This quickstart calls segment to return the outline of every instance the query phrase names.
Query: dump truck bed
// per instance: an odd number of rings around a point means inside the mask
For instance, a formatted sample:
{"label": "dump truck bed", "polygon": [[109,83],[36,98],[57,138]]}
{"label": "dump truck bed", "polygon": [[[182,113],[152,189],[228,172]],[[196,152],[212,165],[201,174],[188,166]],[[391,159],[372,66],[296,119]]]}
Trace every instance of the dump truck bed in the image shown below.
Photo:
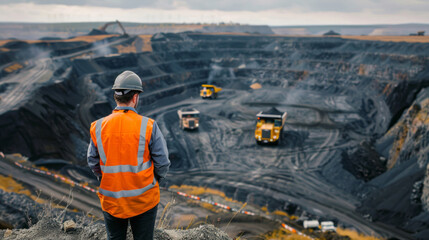
{"label": "dump truck bed", "polygon": [[177,111],[177,112],[179,116],[179,118],[182,118],[183,115],[190,114],[199,114],[201,113],[197,110],[193,108],[189,108],[191,109],[181,109]]}
{"label": "dump truck bed", "polygon": [[263,111],[259,112],[256,116],[262,118],[280,118],[284,120],[286,118],[287,114],[287,112],[281,112],[274,108],[271,109],[267,111]]}
{"label": "dump truck bed", "polygon": [[219,87],[217,87],[214,85],[203,84],[202,87],[211,88],[213,88],[215,93],[217,93],[221,91],[223,89]]}

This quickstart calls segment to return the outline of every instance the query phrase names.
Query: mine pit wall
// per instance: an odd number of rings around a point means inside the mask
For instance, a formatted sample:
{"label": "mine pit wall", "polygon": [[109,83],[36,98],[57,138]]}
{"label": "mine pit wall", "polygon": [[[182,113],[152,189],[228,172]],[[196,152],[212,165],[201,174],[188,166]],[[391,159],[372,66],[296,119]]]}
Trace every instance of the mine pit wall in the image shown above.
{"label": "mine pit wall", "polygon": [[408,230],[414,232],[420,232],[418,236],[428,236],[429,232],[429,208],[428,185],[429,141],[429,88],[423,88],[418,92],[417,97],[385,135],[376,141],[376,148],[386,160],[387,171],[381,175],[369,182],[372,188],[368,196],[363,202],[359,210],[364,214],[369,214],[373,220],[386,222]]}
{"label": "mine pit wall", "polygon": [[69,63],[65,62],[60,68],[63,74],[59,76],[55,74],[50,81],[51,84],[40,87],[30,94],[31,100],[20,105],[19,107],[4,114],[0,117],[0,140],[2,143],[2,151],[9,153],[20,153],[31,158],[29,160],[36,160],[40,158],[53,158],[66,159],[75,163],[80,162],[85,157],[79,148],[82,147],[82,141],[88,136],[83,127],[78,120],[76,112],[76,108],[80,103],[83,96],[80,87],[82,81],[78,79],[72,70]]}
{"label": "mine pit wall", "polygon": [[[427,81],[428,51],[427,44],[394,43],[346,40],[335,38],[284,38],[280,37],[185,34],[157,34],[152,39],[152,52],[123,54],[119,56],[103,57],[91,59],[77,59],[63,65],[63,72],[60,82],[41,88],[34,92],[33,100],[21,107],[0,116],[0,127],[6,131],[0,132],[0,140],[4,145],[3,152],[19,152],[33,159],[44,158],[61,158],[85,166],[86,149],[89,138],[88,130],[90,122],[109,113],[114,106],[111,87],[116,76],[124,70],[133,70],[142,78],[145,91],[141,96],[139,112],[144,113],[157,107],[156,103],[184,93],[197,95],[199,85],[214,76],[213,83],[231,87],[235,84],[246,87],[258,81],[264,87],[296,91],[318,91],[335,95],[347,96],[361,92],[361,97],[347,99],[348,104],[358,110],[359,119],[347,123],[339,130],[351,144],[344,150],[332,150],[331,157],[340,158],[344,152],[351,156],[361,140],[373,141],[383,136],[390,125],[396,125],[390,121],[413,102],[413,97]],[[208,186],[223,190],[229,196],[238,200],[268,206],[270,210],[281,209],[293,214],[298,208],[299,199],[308,197],[296,190],[283,189],[279,186],[272,186],[260,179],[270,179],[287,184],[294,176],[281,176],[285,179],[277,179],[269,173],[256,175],[249,173],[242,178],[249,179],[240,184],[230,184],[225,179],[235,180],[226,173],[205,173],[208,177],[204,178],[196,173],[194,177],[179,172],[198,165],[178,154],[184,153],[174,140],[167,136],[172,132],[166,132],[172,160],[183,163],[173,162],[172,171],[177,171],[176,177],[167,184],[190,184]],[[316,175],[323,178],[343,191],[349,191],[360,196],[364,181],[354,179],[352,174],[345,172],[339,159],[331,159]],[[345,179],[359,184],[344,184],[340,181]],[[372,189],[367,189],[365,194],[369,194]],[[366,181],[378,176],[379,172]],[[373,118],[378,119],[372,125]]]}

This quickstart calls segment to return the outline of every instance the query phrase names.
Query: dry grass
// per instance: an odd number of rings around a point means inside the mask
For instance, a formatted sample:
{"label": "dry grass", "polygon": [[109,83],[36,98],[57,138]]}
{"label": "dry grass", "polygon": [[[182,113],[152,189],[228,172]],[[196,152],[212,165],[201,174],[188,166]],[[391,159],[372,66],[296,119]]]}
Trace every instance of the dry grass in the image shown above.
{"label": "dry grass", "polygon": [[394,88],[393,84],[392,83],[388,83],[383,90],[383,94],[386,96],[387,96],[391,94]]}
{"label": "dry grass", "polygon": [[338,234],[343,236],[347,236],[351,238],[351,240],[381,240],[384,238],[379,238],[372,236],[367,236],[350,229],[346,229],[340,228],[338,226],[337,231]]}
{"label": "dry grass", "polygon": [[404,42],[423,43],[429,43],[429,36],[341,36],[341,38],[348,39],[364,40],[375,41],[395,42]]}
{"label": "dry grass", "polygon": [[10,176],[7,177],[5,176],[0,175],[0,189],[1,189],[7,192],[14,192],[20,194],[31,195],[30,191],[25,189],[21,184],[17,182]]}
{"label": "dry grass", "polygon": [[[341,35],[343,36],[338,36],[338,38],[349,39],[359,40],[374,41],[395,42],[399,42],[422,43],[429,43],[429,36],[351,36]],[[238,33],[232,33],[227,32],[223,33],[205,33],[203,34],[212,35],[229,35],[252,36],[272,36],[295,37],[304,37],[311,38],[320,37],[324,37],[326,36],[316,35],[270,35],[260,34]]]}
{"label": "dry grass", "polygon": [[140,49],[136,46],[136,41],[135,41],[130,45],[125,46],[121,45],[118,45],[114,46],[118,51],[120,54],[128,53],[145,52],[152,52],[151,39],[152,35],[139,35],[138,38],[140,38],[142,42],[142,45]]}
{"label": "dry grass", "polygon": [[[83,36],[78,36],[70,39],[56,40],[19,40],[26,42],[30,44],[44,42],[52,43],[53,42],[74,42],[81,41],[90,43],[102,40],[106,38],[111,37],[120,36],[117,34],[114,34],[110,35],[103,35]],[[2,46],[7,43],[13,41],[17,41],[15,40],[0,40],[0,46]]]}
{"label": "dry grass", "polygon": [[199,202],[200,206],[212,212],[217,213],[221,212],[222,210],[219,208],[214,206],[214,205],[207,203],[203,202]]}
{"label": "dry grass", "polygon": [[101,35],[83,36],[78,36],[74,38],[62,40],[59,41],[62,42],[69,42],[82,41],[91,43],[93,42],[102,40],[109,37],[121,36],[117,34],[109,34],[107,35]]}
{"label": "dry grass", "polygon": [[143,45],[142,49],[140,49],[141,51],[146,52],[152,52],[151,39],[152,35],[139,35],[139,36],[143,41]]}
{"label": "dry grass", "polygon": [[182,185],[180,186],[174,185],[169,188],[171,189],[176,189],[177,191],[181,191],[191,195],[201,195],[205,194],[216,195],[226,198],[225,194],[222,192],[218,190],[213,189],[204,187],[200,187],[187,185]]}
{"label": "dry grass", "polygon": [[413,133],[415,133],[418,127],[422,125],[429,125],[429,99],[425,99],[425,100],[421,102],[421,109],[417,114],[415,118],[412,123],[412,129]]}
{"label": "dry grass", "polygon": [[133,42],[133,44],[125,46],[121,45],[119,45],[113,46],[119,51],[117,52],[121,54],[130,53],[136,53],[136,48],[134,44]]}
{"label": "dry grass", "polygon": [[29,197],[33,200],[37,202],[42,204],[46,202],[44,200],[39,198],[39,196],[34,195],[27,189],[21,184],[17,182],[10,176],[7,177],[5,176],[0,175],[0,189],[1,189],[6,192],[12,192],[25,195]]}
{"label": "dry grass", "polygon": [[171,207],[174,202],[168,202],[164,208],[162,212],[162,214],[158,223],[157,229],[158,228],[165,229],[169,227],[170,225],[171,217],[170,219]]}
{"label": "dry grass", "polygon": [[265,234],[261,236],[261,239],[270,240],[308,240],[309,238],[296,234],[292,233],[289,232],[284,229],[278,229],[266,234]]}
{"label": "dry grass", "polygon": [[[243,203],[228,197],[226,197],[225,193],[221,192],[221,191],[209,188],[186,185],[176,186],[178,185],[173,185],[169,188],[176,191],[180,191],[185,193],[191,195],[199,196],[207,194],[208,195],[215,195],[219,196],[228,202],[231,202],[239,204],[243,206],[244,206],[248,203]],[[224,209],[222,209],[211,204],[203,202],[198,202],[199,205],[204,208],[212,212],[217,213],[224,211]]]}
{"label": "dry grass", "polygon": [[212,32],[210,33],[205,33],[203,34],[210,35],[226,35],[243,36],[265,36],[262,34],[253,34],[249,33],[233,32]]}
{"label": "dry grass", "polygon": [[174,185],[170,186],[170,189],[174,189],[174,190],[183,192],[187,194],[194,195],[198,196],[206,194],[209,195],[215,195],[219,196],[225,200],[225,201],[235,203],[242,205],[243,203],[228,197],[223,192],[218,190],[205,187],[201,187],[186,185],[176,186],[178,185]]}
{"label": "dry grass", "polygon": [[258,89],[262,88],[262,85],[258,83],[253,83],[255,84],[250,85],[250,88],[254,89]]}
{"label": "dry grass", "polygon": [[10,73],[18,70],[24,67],[22,66],[24,65],[22,65],[18,63],[15,63],[11,65],[5,68],[4,67],[4,71],[7,71],[5,72]]}
{"label": "dry grass", "polygon": [[284,216],[289,218],[289,214],[286,213],[286,212],[278,210],[275,210],[273,213],[273,214],[281,216]]}
{"label": "dry grass", "polygon": [[267,206],[263,206],[262,208],[261,206],[261,210],[266,214],[269,215],[270,213],[268,210]]}
{"label": "dry grass", "polygon": [[360,64],[359,69],[358,75],[360,75],[361,76],[366,75],[365,66],[364,64]]}
{"label": "dry grass", "polygon": [[390,169],[394,166],[395,166],[396,162],[399,157],[401,151],[407,137],[409,129],[407,125],[404,123],[400,123],[400,130],[393,144],[392,148],[393,154],[391,154],[391,159],[390,157],[389,161],[387,165],[387,168]]}
{"label": "dry grass", "polygon": [[244,203],[241,208],[237,211],[236,211],[232,217],[229,221],[227,225],[226,224],[226,228],[225,232],[226,232],[229,226],[232,221],[236,216],[236,215],[244,209],[247,205],[247,203]]}
{"label": "dry grass", "polygon": [[272,212],[269,212],[266,206],[262,207],[261,210],[265,212],[268,215],[275,215],[284,217],[290,220],[297,220],[299,217],[293,215],[289,215],[289,214],[285,212],[280,210],[276,210]]}

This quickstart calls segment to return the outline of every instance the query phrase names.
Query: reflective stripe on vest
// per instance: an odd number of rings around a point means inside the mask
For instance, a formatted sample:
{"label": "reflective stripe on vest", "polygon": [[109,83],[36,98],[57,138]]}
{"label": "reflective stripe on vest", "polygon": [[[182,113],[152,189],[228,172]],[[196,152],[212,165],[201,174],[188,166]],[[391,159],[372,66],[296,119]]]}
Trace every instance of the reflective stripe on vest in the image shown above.
{"label": "reflective stripe on vest", "polygon": [[102,123],[104,119],[103,117],[96,122],[96,137],[97,147],[99,154],[100,158],[104,165],[106,162],[106,158],[103,146],[101,139],[101,133]]}
{"label": "reflective stripe on vest", "polygon": [[99,188],[99,193],[100,193],[105,196],[114,198],[131,197],[138,196],[144,193],[148,190],[152,188],[156,185],[156,179],[154,178],[152,183],[143,188],[139,189],[129,190],[125,190],[117,191],[117,192],[105,190],[101,188]]}
{"label": "reflective stripe on vest", "polygon": [[99,119],[96,123],[96,137],[97,147],[99,152],[100,158],[104,165],[100,165],[101,169],[104,173],[110,173],[129,172],[138,173],[151,167],[151,160],[143,164],[143,158],[145,150],[146,138],[145,139],[148,120],[150,120],[146,117],[143,117],[142,119],[140,131],[140,135],[138,147],[137,166],[131,165],[123,165],[109,166],[105,166],[106,162],[106,157],[103,146],[101,138],[101,133],[102,123],[104,118]]}

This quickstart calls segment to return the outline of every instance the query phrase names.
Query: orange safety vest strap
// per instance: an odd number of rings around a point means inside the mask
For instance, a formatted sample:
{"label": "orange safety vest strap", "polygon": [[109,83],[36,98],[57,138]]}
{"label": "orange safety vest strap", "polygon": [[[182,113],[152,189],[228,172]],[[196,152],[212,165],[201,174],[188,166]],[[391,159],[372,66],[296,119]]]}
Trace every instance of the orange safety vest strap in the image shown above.
{"label": "orange safety vest strap", "polygon": [[125,190],[117,191],[117,192],[105,190],[101,188],[99,188],[99,193],[100,193],[105,196],[115,198],[129,197],[133,197],[141,195],[150,189],[156,186],[156,180],[154,176],[153,182],[150,184],[142,188],[138,189],[129,190]]}

